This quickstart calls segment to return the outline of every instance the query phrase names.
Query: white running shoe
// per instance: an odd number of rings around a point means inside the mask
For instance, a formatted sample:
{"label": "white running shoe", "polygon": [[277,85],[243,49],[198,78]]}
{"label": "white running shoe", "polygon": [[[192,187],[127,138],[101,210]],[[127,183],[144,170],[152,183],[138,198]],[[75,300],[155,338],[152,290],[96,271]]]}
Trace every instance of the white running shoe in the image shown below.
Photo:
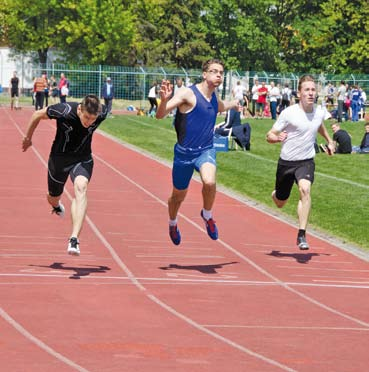
{"label": "white running shoe", "polygon": [[68,244],[68,248],[67,250],[68,254],[76,256],[78,256],[80,255],[79,240],[75,237],[71,237]]}
{"label": "white running shoe", "polygon": [[297,244],[300,250],[308,250],[310,248],[309,245],[306,240],[306,237],[302,236],[297,238]]}
{"label": "white running shoe", "polygon": [[60,217],[62,217],[63,219],[65,212],[65,208],[63,204],[59,201],[59,205],[57,207],[53,207],[52,211],[51,212],[53,215],[54,213]]}

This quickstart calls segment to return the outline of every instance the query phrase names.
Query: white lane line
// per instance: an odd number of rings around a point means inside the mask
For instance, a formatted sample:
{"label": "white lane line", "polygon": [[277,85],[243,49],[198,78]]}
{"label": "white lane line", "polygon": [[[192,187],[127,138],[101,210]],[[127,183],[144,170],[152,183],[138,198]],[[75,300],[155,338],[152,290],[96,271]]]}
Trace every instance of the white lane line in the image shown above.
{"label": "white lane line", "polygon": [[183,314],[178,312],[174,309],[163,302],[154,295],[149,294],[148,296],[151,300],[159,305],[175,316],[181,319],[195,328],[206,334],[210,335],[214,338],[219,340],[243,352],[267,363],[275,366],[285,371],[293,372],[295,370],[272,359],[268,358],[245,347],[215,332],[214,332],[189,318]]}
{"label": "white lane line", "polygon": [[336,327],[310,326],[312,327],[306,326],[268,326],[246,325],[228,325],[220,324],[222,325],[212,324],[206,324],[205,327],[212,328],[236,328],[257,329],[270,330],[279,329],[286,330],[284,329],[291,330],[305,330],[312,331],[316,330],[319,331],[323,330],[336,331],[360,331],[369,332],[369,328],[353,327]]}
{"label": "white lane line", "polygon": [[[317,268],[311,267],[301,266],[300,265],[299,270],[306,270],[317,271],[315,270],[321,271],[325,271],[344,272],[356,272],[354,273],[361,272],[365,273],[368,272],[369,274],[369,270],[357,269],[346,269],[326,268]],[[287,266],[277,266],[278,268],[287,269],[294,269],[297,267]]]}
{"label": "white lane line", "polygon": [[10,316],[0,307],[0,315],[4,320],[18,331],[21,335],[29,340],[40,348],[60,361],[81,372],[89,372],[89,371],[61,354],[57,352],[42,341],[34,336]]}
{"label": "white lane line", "polygon": [[[280,287],[280,284],[274,281],[265,281],[243,280],[235,279],[235,276],[224,274],[217,277],[219,278],[209,279],[206,277],[210,274],[199,275],[179,273],[167,273],[168,277],[159,278],[155,277],[136,277],[137,281],[144,282],[167,284],[178,283],[195,285],[196,284],[210,284],[256,286],[269,286]],[[369,282],[332,281],[330,282],[323,280],[321,284],[318,280],[311,283],[291,282],[284,282],[287,286],[302,287],[337,288],[365,289],[369,289]],[[14,277],[25,278],[66,278],[77,273],[71,269],[68,273],[49,273],[50,271],[45,272],[9,273],[1,273],[0,278]],[[94,273],[96,274],[80,275],[81,279],[93,281],[100,280],[102,285],[104,281],[114,280],[121,281],[130,281],[131,278],[123,276],[108,276],[98,275],[101,273]],[[22,282],[12,282],[13,285],[20,285],[25,284]]]}

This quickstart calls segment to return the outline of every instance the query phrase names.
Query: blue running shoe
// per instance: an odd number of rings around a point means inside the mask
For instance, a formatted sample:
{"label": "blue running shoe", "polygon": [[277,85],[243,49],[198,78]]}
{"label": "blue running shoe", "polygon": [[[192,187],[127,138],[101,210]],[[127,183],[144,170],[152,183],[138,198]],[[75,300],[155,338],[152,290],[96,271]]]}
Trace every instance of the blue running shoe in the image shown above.
{"label": "blue running shoe", "polygon": [[205,219],[203,215],[203,211],[201,209],[201,216],[205,222],[207,231],[208,234],[211,239],[216,240],[218,239],[218,230],[214,220],[211,218],[208,220]]}
{"label": "blue running shoe", "polygon": [[169,226],[169,234],[172,241],[174,245],[179,245],[181,241],[181,235],[179,230],[177,226],[177,225],[173,226]]}

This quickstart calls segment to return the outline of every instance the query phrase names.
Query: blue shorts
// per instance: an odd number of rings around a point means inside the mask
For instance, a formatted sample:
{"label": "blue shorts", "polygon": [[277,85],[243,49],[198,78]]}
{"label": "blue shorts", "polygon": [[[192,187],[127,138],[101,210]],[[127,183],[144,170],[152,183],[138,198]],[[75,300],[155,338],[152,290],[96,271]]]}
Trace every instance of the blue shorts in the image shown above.
{"label": "blue shorts", "polygon": [[194,170],[199,171],[201,167],[204,163],[210,163],[216,166],[216,151],[213,147],[209,148],[199,151],[189,151],[177,144],[176,144],[174,148],[174,159],[172,173],[172,181],[174,187],[180,190],[184,190],[188,188],[191,179],[193,174]]}

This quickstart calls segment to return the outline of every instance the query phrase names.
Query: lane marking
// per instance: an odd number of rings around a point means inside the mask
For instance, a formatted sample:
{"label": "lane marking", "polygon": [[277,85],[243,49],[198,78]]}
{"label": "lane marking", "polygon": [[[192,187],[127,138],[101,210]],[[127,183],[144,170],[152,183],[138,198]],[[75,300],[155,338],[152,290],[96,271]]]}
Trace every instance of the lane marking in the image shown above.
{"label": "lane marking", "polygon": [[[160,282],[160,284],[167,284],[178,283],[195,285],[193,284],[210,284],[233,285],[258,286],[271,286],[278,287],[281,285],[273,281],[262,281],[235,279],[234,275],[221,274],[218,278],[208,279],[205,277],[210,274],[201,275],[178,273],[167,273],[167,277],[160,278],[154,277],[136,277],[137,280],[144,282]],[[341,281],[330,281],[321,280],[322,283],[315,283],[320,280],[313,281],[312,283],[292,282],[285,282],[287,286],[305,287],[336,288],[369,289],[369,282]],[[14,277],[15,278],[65,278],[70,277],[75,272],[72,270],[68,273],[50,273],[50,271],[40,272],[31,272],[24,270],[25,273],[1,273],[0,278]],[[80,277],[86,280],[93,280],[95,284],[97,279],[101,281],[103,285],[105,281],[113,280],[122,281],[130,281],[129,276],[105,276],[91,273],[91,274]],[[11,282],[15,285],[23,285],[23,282]],[[350,285],[352,284],[363,284],[361,285]]]}
{"label": "lane marking", "polygon": [[13,327],[23,336],[29,340],[43,350],[57,359],[75,369],[81,372],[89,372],[89,371],[61,354],[57,352],[42,341],[34,336],[17,322],[10,316],[0,307],[0,316],[9,324]]}
{"label": "lane marking", "polygon": [[320,330],[339,331],[360,331],[369,332],[369,328],[342,327],[338,327],[310,326],[312,327],[306,326],[268,326],[246,325],[224,325],[210,324],[206,324],[205,327],[214,328],[236,328],[257,329],[261,329],[270,330],[279,329],[286,330],[284,329],[293,330],[315,330],[322,331]]}

